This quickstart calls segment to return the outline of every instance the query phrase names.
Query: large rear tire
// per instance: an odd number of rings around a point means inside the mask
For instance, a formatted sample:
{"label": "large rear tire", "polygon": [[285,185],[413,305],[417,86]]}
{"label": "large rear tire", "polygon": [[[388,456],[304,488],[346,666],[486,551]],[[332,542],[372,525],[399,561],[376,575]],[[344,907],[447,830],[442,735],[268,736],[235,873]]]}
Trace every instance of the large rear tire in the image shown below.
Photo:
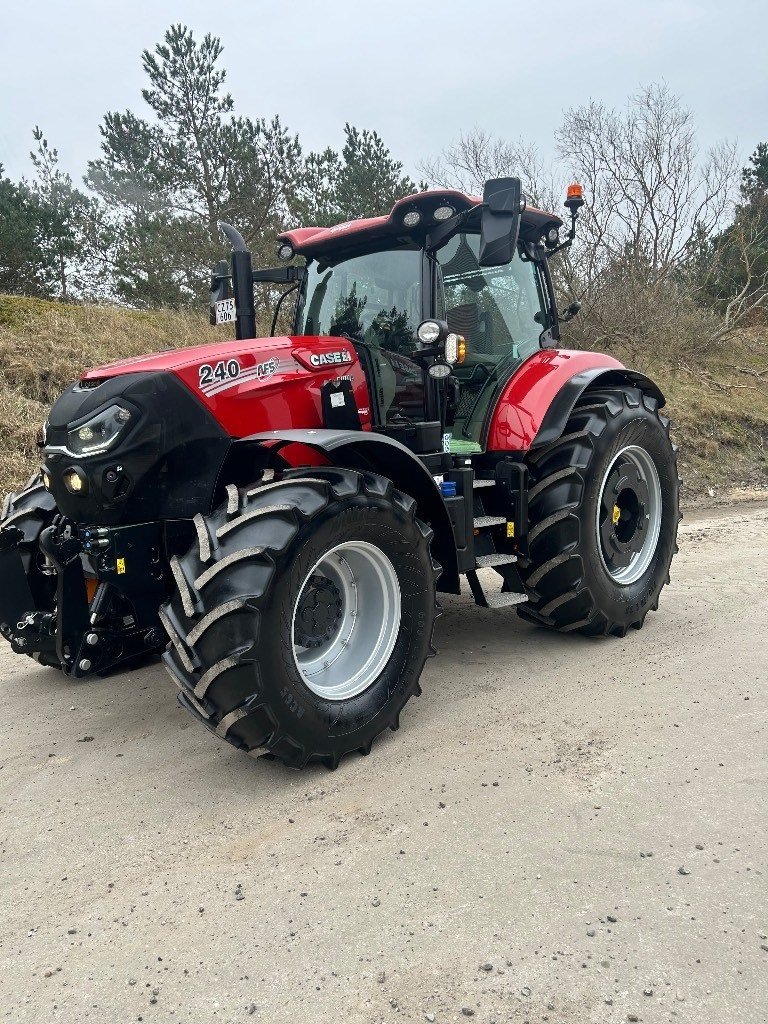
{"label": "large rear tire", "polygon": [[676,539],[679,518],[679,481],[675,451],[669,437],[669,421],[660,417],[656,402],[634,388],[588,392],[579,400],[560,439],[528,456],[531,484],[529,495],[529,558],[521,561],[521,573],[530,601],[517,610],[524,619],[562,631],[579,631],[585,634],[624,636],[630,627],[641,628],[649,611],[658,609],[660,591],[669,581],[670,562],[677,550]]}
{"label": "large rear tire", "polygon": [[418,680],[432,648],[437,567],[429,554],[431,531],[415,518],[416,503],[381,476],[344,470],[315,469],[287,474],[282,480],[244,490],[229,486],[227,503],[208,517],[196,516],[197,541],[185,556],[171,563],[178,590],[160,613],[172,641],[163,659],[178,687],[180,704],[216,734],[249,753],[268,752],[294,768],[317,760],[333,768],[348,751],[369,752],[373,739],[386,728],[398,729],[400,712],[410,697],[420,692]]}

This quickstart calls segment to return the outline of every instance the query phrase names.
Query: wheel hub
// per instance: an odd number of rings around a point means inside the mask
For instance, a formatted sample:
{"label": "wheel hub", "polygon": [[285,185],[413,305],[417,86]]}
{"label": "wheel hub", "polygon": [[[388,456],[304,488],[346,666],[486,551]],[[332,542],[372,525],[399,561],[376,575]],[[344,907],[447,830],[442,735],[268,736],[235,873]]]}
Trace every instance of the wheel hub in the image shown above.
{"label": "wheel hub", "polygon": [[342,596],[339,587],[328,577],[315,572],[308,580],[300,598],[295,617],[294,638],[295,643],[305,648],[319,647],[336,633],[342,617]]}
{"label": "wheel hub", "polygon": [[652,559],[659,536],[661,520],[661,490],[657,470],[649,453],[642,448],[631,446],[620,451],[610,465],[603,479],[597,510],[597,531],[600,554],[605,569],[617,582],[627,585],[640,578],[647,569]]}
{"label": "wheel hub", "polygon": [[360,694],[375,682],[389,661],[398,638],[401,622],[401,597],[398,576],[388,556],[374,544],[362,541],[348,541],[329,550],[316,564],[303,583],[294,608],[292,630],[294,661],[305,685],[318,696],[331,701],[348,700]]}

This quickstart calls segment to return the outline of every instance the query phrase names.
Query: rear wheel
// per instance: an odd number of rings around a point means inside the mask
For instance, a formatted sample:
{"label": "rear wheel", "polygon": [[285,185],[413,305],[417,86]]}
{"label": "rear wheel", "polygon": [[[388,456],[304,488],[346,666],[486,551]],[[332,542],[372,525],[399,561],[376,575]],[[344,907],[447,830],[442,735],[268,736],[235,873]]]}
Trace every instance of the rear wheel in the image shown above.
{"label": "rear wheel", "polygon": [[343,755],[355,749],[367,754],[374,738],[388,727],[396,730],[404,703],[419,690],[418,681],[430,652],[435,610],[436,567],[429,553],[431,531],[415,518],[415,502],[381,476],[344,470],[314,468],[247,491],[229,486],[227,504],[209,517],[196,517],[198,539],[188,554],[172,563],[178,591],[160,613],[172,642],[163,658],[180,691],[179,703],[220,736],[247,752],[269,752],[295,768],[315,760],[334,768]]}
{"label": "rear wheel", "polygon": [[529,455],[531,486],[529,494],[529,558],[520,565],[530,602],[518,611],[523,618],[564,631],[578,630],[589,635],[625,635],[629,627],[641,628],[649,610],[657,609],[661,590],[668,581],[679,519],[679,483],[675,452],[669,437],[669,423],[659,415],[656,402],[634,388],[588,392],[578,401],[561,439]]}

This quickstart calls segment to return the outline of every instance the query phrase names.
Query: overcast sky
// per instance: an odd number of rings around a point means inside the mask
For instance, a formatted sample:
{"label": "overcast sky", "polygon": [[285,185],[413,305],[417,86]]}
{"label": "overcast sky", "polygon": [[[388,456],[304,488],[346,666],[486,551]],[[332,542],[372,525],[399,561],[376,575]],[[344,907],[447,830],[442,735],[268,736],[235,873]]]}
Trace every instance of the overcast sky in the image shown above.
{"label": "overcast sky", "polygon": [[99,148],[98,124],[106,110],[143,109],[140,52],[159,41],[170,22],[183,21],[201,35],[209,31],[222,37],[229,86],[239,112],[254,117],[278,114],[308,148],[340,145],[344,122],[376,129],[409,171],[458,135],[459,130],[477,125],[506,138],[527,137],[548,153],[564,107],[596,98],[619,107],[641,84],[663,80],[694,110],[703,145],[725,138],[738,139],[744,158],[768,135],[768,3],[764,0],[612,0],[526,0],[488,0],[471,4],[463,0],[289,0],[183,0],[36,0],[22,3],[0,0],[0,161],[13,178],[30,171],[31,129],[38,123],[60,153],[62,165],[79,178]]}

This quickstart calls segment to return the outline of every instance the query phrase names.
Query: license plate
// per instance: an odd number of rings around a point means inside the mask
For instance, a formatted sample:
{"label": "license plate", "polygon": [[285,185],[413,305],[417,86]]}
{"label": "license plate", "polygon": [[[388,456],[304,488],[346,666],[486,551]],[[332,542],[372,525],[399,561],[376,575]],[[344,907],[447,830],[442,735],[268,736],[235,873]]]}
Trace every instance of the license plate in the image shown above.
{"label": "license plate", "polygon": [[215,303],[215,312],[216,324],[226,324],[234,322],[236,318],[235,298],[219,300]]}

